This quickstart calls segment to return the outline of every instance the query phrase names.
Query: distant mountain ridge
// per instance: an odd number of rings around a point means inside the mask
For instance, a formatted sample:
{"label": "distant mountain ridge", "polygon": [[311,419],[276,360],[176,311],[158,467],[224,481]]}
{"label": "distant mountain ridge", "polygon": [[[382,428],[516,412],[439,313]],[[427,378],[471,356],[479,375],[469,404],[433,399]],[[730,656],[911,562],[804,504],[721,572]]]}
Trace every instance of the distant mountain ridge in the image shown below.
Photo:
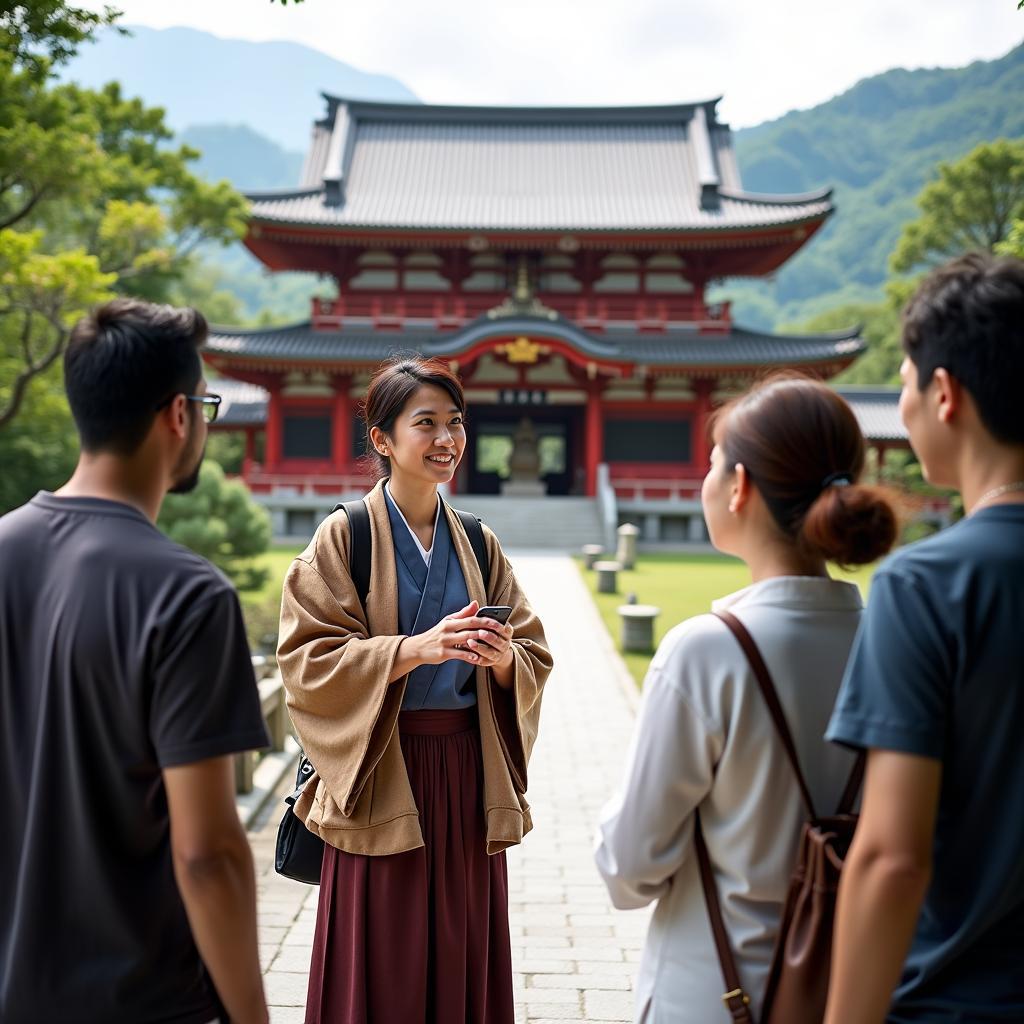
{"label": "distant mountain ridge", "polygon": [[413,92],[394,77],[365,72],[304,45],[290,42],[254,42],[222,38],[191,28],[156,29],[127,25],[128,37],[110,29],[101,32],[96,42],[83,46],[62,77],[93,88],[116,78],[128,94],[141,96],[148,104],[165,107],[169,124],[178,132],[195,125],[218,124],[244,125],[288,150],[305,151],[312,121],[323,114],[322,90],[356,98],[419,102]]}

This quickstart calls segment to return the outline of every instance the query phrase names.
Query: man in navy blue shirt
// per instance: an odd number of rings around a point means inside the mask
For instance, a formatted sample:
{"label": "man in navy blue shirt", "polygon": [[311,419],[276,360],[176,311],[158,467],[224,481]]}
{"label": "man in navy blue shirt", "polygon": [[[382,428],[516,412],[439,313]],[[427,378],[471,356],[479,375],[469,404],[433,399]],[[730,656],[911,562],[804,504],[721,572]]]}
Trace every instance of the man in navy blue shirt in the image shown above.
{"label": "man in navy blue shirt", "polygon": [[901,414],[928,482],[960,491],[967,517],[953,527],[890,556],[874,577],[868,607],[827,737],[869,751],[862,814],[840,885],[827,1024],[854,1024],[1024,1021],[1024,393],[1024,262],[976,253],[955,260],[930,274],[904,311]]}

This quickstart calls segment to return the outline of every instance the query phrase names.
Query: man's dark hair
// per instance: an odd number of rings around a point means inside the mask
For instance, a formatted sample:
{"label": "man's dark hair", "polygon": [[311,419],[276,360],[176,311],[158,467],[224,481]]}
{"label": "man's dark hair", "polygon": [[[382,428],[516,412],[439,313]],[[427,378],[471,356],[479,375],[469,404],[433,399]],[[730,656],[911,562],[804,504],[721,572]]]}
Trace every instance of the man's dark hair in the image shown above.
{"label": "man's dark hair", "polygon": [[154,304],[121,297],[99,307],[76,323],[64,356],[65,390],[85,452],[107,451],[126,456],[135,452],[152,426],[158,408],[179,393],[193,394],[203,372],[198,351],[207,338],[207,321],[196,309]]}
{"label": "man's dark hair", "polygon": [[986,252],[972,252],[953,260],[931,272],[908,303],[903,314],[903,347],[917,369],[919,389],[926,390],[937,368],[944,368],[971,394],[983,424],[998,442],[1024,445],[1024,417],[1021,413],[1020,383],[1024,378],[1024,261],[1009,257],[997,258]]}

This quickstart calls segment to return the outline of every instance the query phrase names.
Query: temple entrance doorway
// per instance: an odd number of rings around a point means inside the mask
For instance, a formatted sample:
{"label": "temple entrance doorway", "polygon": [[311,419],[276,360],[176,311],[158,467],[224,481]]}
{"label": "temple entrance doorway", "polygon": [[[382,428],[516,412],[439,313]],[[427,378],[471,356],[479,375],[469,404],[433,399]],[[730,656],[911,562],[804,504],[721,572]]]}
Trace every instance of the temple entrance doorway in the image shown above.
{"label": "temple entrance doorway", "polygon": [[581,452],[582,409],[575,407],[549,408],[507,408],[481,405],[468,408],[467,449],[459,472],[458,489],[464,493],[520,496],[581,494],[584,486]]}

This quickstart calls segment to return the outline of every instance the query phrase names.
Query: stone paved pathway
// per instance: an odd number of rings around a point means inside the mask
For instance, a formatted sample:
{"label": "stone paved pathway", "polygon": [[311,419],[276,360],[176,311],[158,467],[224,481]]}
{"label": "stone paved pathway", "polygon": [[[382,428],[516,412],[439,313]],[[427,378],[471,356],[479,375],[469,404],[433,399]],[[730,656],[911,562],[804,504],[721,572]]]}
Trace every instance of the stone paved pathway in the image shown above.
{"label": "stone paved pathway", "polygon": [[[557,664],[545,692],[540,735],[531,764],[529,793],[536,827],[519,848],[509,851],[510,911],[518,1024],[575,1020],[623,1022],[632,1021],[632,984],[647,922],[647,912],[620,913],[612,908],[591,860],[592,834],[598,811],[619,778],[634,716],[631,682],[614,656],[610,641],[572,562],[564,556],[522,555],[514,558],[518,577],[544,621]],[[273,1024],[301,1024],[318,891],[276,876],[273,871],[273,846],[280,804],[276,801],[251,836],[259,884],[261,953]]]}

